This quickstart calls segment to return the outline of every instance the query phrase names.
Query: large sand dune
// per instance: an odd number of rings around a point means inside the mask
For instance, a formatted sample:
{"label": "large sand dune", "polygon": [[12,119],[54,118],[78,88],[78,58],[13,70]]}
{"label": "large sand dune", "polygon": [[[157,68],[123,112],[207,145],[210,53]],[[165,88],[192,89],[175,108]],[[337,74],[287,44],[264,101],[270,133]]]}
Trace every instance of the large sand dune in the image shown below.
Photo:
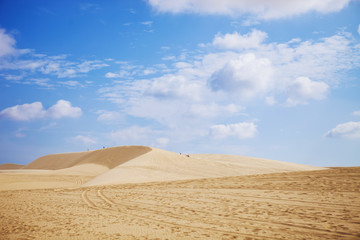
{"label": "large sand dune", "polygon": [[124,163],[98,176],[84,185],[85,186],[104,185],[126,183],[132,183],[179,180],[218,177],[233,176],[292,171],[315,170],[323,169],[316,167],[256,158],[225,155],[215,155],[209,154],[183,155],[159,149],[153,148],[149,152]]}
{"label": "large sand dune", "polygon": [[[322,168],[278,161],[249,157],[213,154],[193,154],[189,155],[179,154],[155,148],[140,146],[122,146],[92,151],[75,153],[53,154],[44,156],[37,159],[25,166],[11,170],[0,170],[3,174],[0,177],[0,189],[27,189],[43,187],[42,188],[111,185],[130,183],[156,182],[163,181],[195,179],[272,173],[294,171],[298,171],[321,170]],[[19,174],[26,174],[27,181],[19,183]]]}

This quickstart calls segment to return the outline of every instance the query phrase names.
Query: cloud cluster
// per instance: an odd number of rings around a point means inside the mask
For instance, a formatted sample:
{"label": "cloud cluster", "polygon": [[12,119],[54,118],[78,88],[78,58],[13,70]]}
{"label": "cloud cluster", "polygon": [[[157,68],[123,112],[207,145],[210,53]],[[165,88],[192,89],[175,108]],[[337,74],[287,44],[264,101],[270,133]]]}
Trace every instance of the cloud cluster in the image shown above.
{"label": "cloud cluster", "polygon": [[[219,34],[215,35],[211,42],[201,46],[202,53],[182,53],[182,57],[175,57],[172,67],[167,67],[165,72],[158,71],[156,77],[145,76],[138,72],[134,72],[135,66],[128,69],[129,74],[118,81],[114,81],[113,86],[101,87],[98,92],[102,98],[118,104],[120,114],[128,115],[158,122],[170,132],[182,135],[186,132],[188,139],[209,134],[215,138],[239,136],[243,138],[256,136],[256,126],[252,123],[248,123],[244,118],[247,105],[252,102],[292,107],[326,99],[332,87],[336,87],[342,80],[342,74],[346,71],[360,66],[359,50],[352,41],[352,36],[347,33],[340,33],[330,37],[313,40],[290,39],[287,43],[265,42],[268,33],[257,30],[253,30],[248,33],[240,34],[236,32],[223,35]],[[245,124],[236,125],[218,124],[215,123],[228,122],[230,117],[237,122],[245,120]],[[126,132],[113,133],[113,137],[126,135]],[[146,129],[137,128],[133,131],[146,133]],[[244,130],[248,128],[248,136]]]}
{"label": "cloud cluster", "polygon": [[288,87],[288,93],[287,104],[291,106],[299,104],[303,104],[308,102],[307,101],[312,99],[315,100],[321,100],[326,98],[326,95],[329,89],[329,87],[326,83],[322,82],[316,82],[306,77],[300,77],[295,79]]}
{"label": "cloud cluster", "polygon": [[229,61],[219,70],[212,74],[210,81],[211,88],[216,91],[217,90],[223,90],[231,93],[236,93],[239,98],[251,98],[262,94],[267,92],[273,88],[274,81],[273,80],[273,71],[271,63],[268,59],[264,58],[257,58],[252,52],[247,54],[241,55],[237,58]]}
{"label": "cloud cluster", "polygon": [[60,100],[48,109],[46,110],[43,106],[41,102],[36,102],[28,104],[28,103],[20,105],[16,105],[12,107],[8,107],[0,112],[0,117],[7,118],[17,121],[29,121],[37,119],[48,118],[58,119],[63,118],[77,118],[81,116],[82,112],[81,108],[77,107],[73,107],[69,101],[64,100]]}
{"label": "cloud cluster", "polygon": [[[0,69],[2,72],[1,76],[8,80],[19,83],[32,84],[38,85],[44,87],[53,87],[53,84],[30,80],[32,79],[39,79],[39,77],[32,77],[36,74],[41,74],[46,76],[51,75],[60,78],[71,78],[83,76],[90,71],[103,68],[110,65],[102,61],[98,60],[73,61],[69,61],[66,55],[50,56],[43,54],[36,54],[33,50],[16,48],[16,41],[10,34],[6,33],[5,29],[0,28]],[[23,80],[26,76],[29,80]],[[47,79],[46,77],[42,77],[42,79]],[[21,74],[17,73],[21,70]]]}
{"label": "cloud cluster", "polygon": [[345,123],[339,124],[334,128],[328,131],[325,135],[326,138],[334,138],[353,139],[360,139],[360,122],[355,122],[351,121]]}
{"label": "cloud cluster", "polygon": [[293,1],[283,0],[272,1],[266,0],[224,0],[220,1],[208,0],[195,1],[191,0],[178,0],[174,1],[162,0],[148,0],[149,4],[155,9],[160,12],[181,13],[217,14],[234,16],[241,15],[245,15],[249,14],[259,19],[276,19],[289,17],[314,11],[321,13],[327,13],[339,11],[347,5],[351,0],[291,0]]}

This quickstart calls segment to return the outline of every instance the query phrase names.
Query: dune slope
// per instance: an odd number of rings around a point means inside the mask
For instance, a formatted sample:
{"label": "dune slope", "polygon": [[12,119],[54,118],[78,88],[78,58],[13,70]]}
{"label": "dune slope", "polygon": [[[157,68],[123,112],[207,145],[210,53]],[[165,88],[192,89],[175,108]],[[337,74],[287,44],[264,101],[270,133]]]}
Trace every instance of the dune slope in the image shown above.
{"label": "dune slope", "polygon": [[0,170],[7,170],[20,169],[24,167],[24,165],[18,164],[8,163],[4,163],[6,164],[0,164]]}
{"label": "dune slope", "polygon": [[[92,151],[75,153],[53,154],[41,157],[20,169],[6,170],[0,170],[0,189],[22,189],[89,186],[112,185],[130,183],[161,182],[166,181],[209,178],[262,174],[295,171],[303,171],[320,170],[325,169],[316,167],[271,160],[249,157],[214,154],[199,154],[183,155],[159,149],[142,146],[121,146]],[[21,179],[27,179],[23,182]]]}
{"label": "dune slope", "polygon": [[23,167],[26,169],[34,169],[55,170],[67,168],[84,164],[96,164],[105,166],[110,169],[129,160],[147,152],[152,150],[151,148],[142,146],[124,146],[120,147],[115,147],[85,152],[72,153],[52,154],[41,157],[35,160],[29,164]]}
{"label": "dune slope", "polygon": [[78,152],[76,153],[70,153],[52,154],[43,156],[24,166],[23,169],[37,169],[50,170],[54,170],[72,167],[73,166],[77,164],[81,158],[89,154],[89,152]]}
{"label": "dune slope", "polygon": [[152,148],[152,150],[138,157],[124,163],[96,177],[83,185],[84,186],[109,185],[114,184],[152,182],[178,180],[206,178],[247,175],[294,171],[299,171],[320,170],[324,168],[310,166],[257,158],[226,155],[201,154],[189,155],[182,155],[160,149]]}

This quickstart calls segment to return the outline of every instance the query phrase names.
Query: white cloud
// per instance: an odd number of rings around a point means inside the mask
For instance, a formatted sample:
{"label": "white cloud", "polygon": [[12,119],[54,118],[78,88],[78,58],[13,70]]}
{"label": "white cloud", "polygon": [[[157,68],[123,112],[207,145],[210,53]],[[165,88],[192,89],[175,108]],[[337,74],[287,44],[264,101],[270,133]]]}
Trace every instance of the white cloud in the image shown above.
{"label": "white cloud", "polygon": [[291,106],[299,104],[303,104],[307,103],[307,100],[321,100],[325,98],[328,91],[329,87],[326,83],[322,82],[316,82],[306,77],[299,77],[289,85],[288,90],[288,95],[287,104]]}
{"label": "white cloud", "polygon": [[[44,54],[40,54],[28,49],[20,49],[16,48],[16,40],[10,35],[6,33],[5,29],[0,28],[0,70],[21,70],[22,74],[31,76],[37,74],[36,78],[39,78],[38,74],[49,75],[54,75],[60,78],[70,78],[82,76],[90,71],[102,68],[110,65],[98,60],[72,61],[67,60],[67,55],[49,56]],[[12,78],[9,74],[7,79]],[[7,58],[7,56],[12,56],[11,58]]]}
{"label": "white cloud", "polygon": [[227,34],[223,35],[217,34],[213,40],[212,44],[217,47],[224,49],[241,50],[245,49],[258,48],[265,39],[267,38],[267,34],[264,32],[255,29],[251,32],[243,35],[241,35],[237,32],[235,32],[231,34]]}
{"label": "white cloud", "polygon": [[97,61],[86,61],[82,62],[76,66],[76,72],[82,73],[86,73],[93,70],[97,69],[101,69],[101,68],[109,66],[108,64],[104,63],[101,61],[95,60]]}
{"label": "white cloud", "polygon": [[141,22],[141,24],[147,26],[151,27],[153,23],[152,21],[143,21],[145,22]]}
{"label": "white cloud", "polygon": [[[156,137],[167,136],[174,136],[168,132],[180,134],[182,141],[189,141],[208,134],[210,126],[233,119],[236,123],[238,117],[245,114],[246,104],[252,101],[262,101],[269,105],[278,104],[283,106],[290,103],[294,106],[308,102],[325,98],[331,87],[336,87],[344,78],[344,71],[358,67],[360,62],[358,49],[348,33],[342,33],[329,37],[310,41],[298,39],[291,39],[286,42],[262,42],[255,48],[232,51],[215,48],[207,48],[201,52],[187,53],[186,58],[180,57],[175,57],[175,62],[168,67],[166,73],[159,70],[158,77],[143,78],[142,72],[146,67],[132,66],[130,70],[140,69],[130,79],[119,81],[113,81],[113,85],[99,89],[98,93],[101,97],[118,105],[119,113],[156,122],[164,126],[169,131]],[[152,144],[155,138],[146,143]],[[309,80],[302,79],[305,75]],[[251,36],[251,32],[244,35]],[[120,63],[125,66],[129,63]]]}
{"label": "white cloud", "polygon": [[109,135],[110,140],[116,144],[123,145],[123,144],[130,145],[128,144],[141,145],[147,145],[148,143],[143,144],[144,139],[147,139],[150,134],[151,136],[153,132],[150,128],[146,127],[132,126],[130,127],[111,132]]}
{"label": "white cloud", "polygon": [[9,34],[7,34],[5,29],[1,28],[0,29],[0,58],[10,56],[14,56],[22,54],[28,53],[32,50],[28,49],[17,49],[16,46],[16,40]]}
{"label": "white cloud", "polygon": [[161,77],[153,79],[151,84],[144,94],[152,95],[161,98],[184,98],[191,99],[195,100],[201,98],[202,92],[203,87],[201,82],[190,79],[185,76],[179,75],[176,76],[172,74],[168,74],[170,75],[165,75]]}
{"label": "white cloud", "polygon": [[42,118],[46,116],[46,111],[45,111],[41,102],[35,102],[33,103],[20,105],[16,105],[5,109],[0,112],[0,116],[3,117],[9,118],[18,121],[30,121],[30,120]]}
{"label": "white cloud", "polygon": [[88,136],[78,135],[76,136],[71,139],[73,141],[71,142],[77,143],[81,143],[82,145],[89,146],[93,145],[97,143],[96,139],[93,138]]}
{"label": "white cloud", "polygon": [[60,78],[72,78],[76,77],[83,76],[90,71],[98,69],[105,67],[110,65],[98,61],[94,61],[72,62],[65,59],[59,59],[55,57],[47,56],[40,58],[35,57],[36,54],[28,54],[27,58],[32,58],[29,60],[22,60],[20,57],[15,59],[3,60],[0,65],[0,69],[7,70],[19,70],[26,71],[29,75],[33,74],[38,73],[46,75],[54,75]]}
{"label": "white cloud", "polygon": [[84,86],[77,81],[72,81],[72,80],[70,81],[65,81],[57,82],[60,84],[66,86],[70,88],[76,87],[78,86],[82,87]]}
{"label": "white cloud", "polygon": [[252,122],[242,122],[238,123],[232,124],[223,125],[225,124],[215,125],[211,126],[210,131],[210,135],[214,138],[218,139],[222,139],[228,137],[235,136],[239,138],[239,139],[243,139],[254,138],[258,133],[257,126]]}
{"label": "white cloud", "polygon": [[167,146],[169,144],[170,140],[168,138],[162,137],[161,138],[157,138],[155,143],[154,146],[155,147],[159,148],[163,148]]}
{"label": "white cloud", "polygon": [[213,90],[221,90],[229,92],[233,92],[237,94],[241,98],[251,98],[261,94],[265,93],[273,88],[273,69],[271,63],[268,59],[264,58],[257,58],[254,54],[248,53],[250,54],[241,55],[236,59],[231,60],[227,63],[218,71],[213,74],[211,78],[211,86]]}
{"label": "white cloud", "polygon": [[215,118],[222,114],[226,115],[231,114],[229,115],[235,114],[239,112],[244,109],[242,107],[234,104],[229,104],[224,106],[217,104],[213,102],[214,103],[202,104],[193,104],[188,107],[188,111],[184,114],[191,116],[189,117],[204,118]]}
{"label": "white cloud", "polygon": [[360,110],[356,110],[358,111],[354,111],[353,114],[353,115],[358,116],[360,116]]}
{"label": "white cloud", "polygon": [[11,36],[5,33],[5,29],[1,29],[0,27],[0,57],[6,56],[8,55],[12,55],[16,53],[16,49],[15,46],[16,42],[14,38]]}
{"label": "white cloud", "polygon": [[47,110],[44,109],[41,102],[36,102],[28,104],[18,105],[11,107],[5,109],[0,112],[0,117],[5,117],[17,121],[28,121],[36,119],[46,118],[47,117],[59,119],[60,118],[67,117],[76,118],[81,116],[83,111],[78,107],[72,107],[70,102],[63,100],[59,100],[58,102]]}
{"label": "white cloud", "polygon": [[26,134],[23,132],[27,129],[23,128],[19,128],[15,133],[14,136],[18,138],[22,138],[26,137]]}
{"label": "white cloud", "polygon": [[54,86],[54,85],[50,83],[49,84],[50,80],[49,78],[30,78],[32,79],[27,79],[23,81],[21,81],[21,83],[26,84],[32,85],[36,85],[44,88],[53,88]]}
{"label": "white cloud", "polygon": [[271,1],[267,0],[255,0],[251,1],[247,0],[224,0],[220,1],[208,0],[197,1],[189,0],[178,0],[174,1],[162,0],[148,0],[149,4],[159,12],[181,13],[186,12],[204,14],[216,14],[233,15],[250,14],[260,19],[271,19],[284,18],[306,13],[308,12],[315,11],[321,13],[327,13],[339,11],[347,5],[351,0],[294,0],[290,1],[286,0]]}
{"label": "white cloud", "polygon": [[109,72],[105,74],[105,77],[108,78],[119,78],[123,76],[117,73]]}
{"label": "white cloud", "polygon": [[10,80],[13,81],[18,82],[18,80],[20,80],[24,78],[24,75],[20,74],[18,75],[4,74],[0,74],[0,76],[4,76],[6,80]]}
{"label": "white cloud", "polygon": [[273,96],[269,96],[265,98],[265,103],[270,106],[272,106],[276,104],[277,102]]}
{"label": "white cloud", "polygon": [[81,108],[77,107],[73,107],[69,101],[63,100],[59,100],[57,103],[48,109],[47,113],[50,117],[58,119],[61,118],[65,117],[76,118],[80,117],[82,115],[82,111]]}
{"label": "white cloud", "polygon": [[96,112],[98,113],[96,114],[100,114],[99,115],[97,119],[99,121],[107,123],[114,123],[118,122],[122,120],[123,116],[121,113],[113,111],[100,110]]}
{"label": "white cloud", "polygon": [[360,122],[346,122],[348,123],[343,123],[338,125],[334,128],[329,131],[325,134],[325,137],[330,138],[335,138],[354,139],[359,139],[360,137]]}

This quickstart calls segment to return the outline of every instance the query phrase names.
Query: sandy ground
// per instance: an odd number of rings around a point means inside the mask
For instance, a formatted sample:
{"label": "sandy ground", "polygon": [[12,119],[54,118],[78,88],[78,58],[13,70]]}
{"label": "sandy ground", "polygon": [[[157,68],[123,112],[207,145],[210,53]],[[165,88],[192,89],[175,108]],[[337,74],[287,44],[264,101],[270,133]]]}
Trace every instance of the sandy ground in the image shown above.
{"label": "sandy ground", "polygon": [[[98,186],[78,188],[65,188],[0,191],[0,239],[333,239],[360,239],[360,167],[355,168],[341,168],[316,171],[305,171],[246,176],[150,183],[126,184],[110,186]],[[66,175],[55,175],[52,180],[77,185],[75,181],[87,181],[78,176]],[[7,173],[9,177],[17,176],[21,180],[21,173]],[[45,175],[34,172],[33,178]]]}

